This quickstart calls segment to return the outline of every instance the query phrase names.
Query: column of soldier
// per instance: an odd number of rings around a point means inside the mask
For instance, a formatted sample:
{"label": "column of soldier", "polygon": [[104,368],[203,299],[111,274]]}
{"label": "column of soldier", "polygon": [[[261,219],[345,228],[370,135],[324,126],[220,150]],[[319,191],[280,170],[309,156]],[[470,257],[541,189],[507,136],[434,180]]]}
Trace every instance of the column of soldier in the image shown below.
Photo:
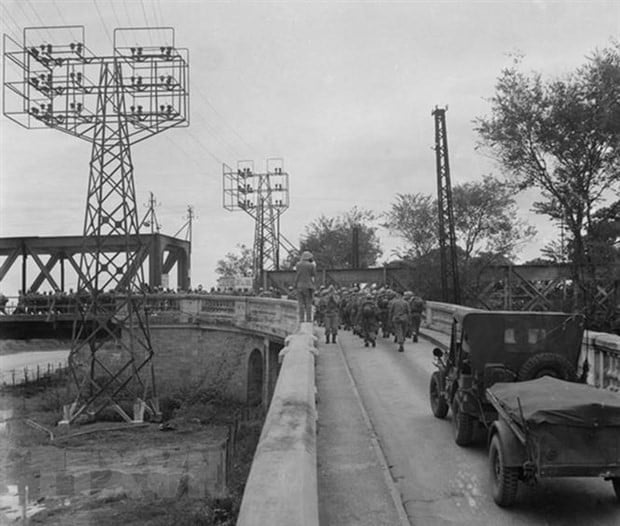
{"label": "column of soldier", "polygon": [[406,291],[402,294],[386,286],[378,287],[374,285],[364,288],[355,286],[350,288],[336,288],[332,285],[318,289],[314,297],[315,319],[318,325],[325,328],[325,343],[335,343],[339,327],[351,331],[362,339],[365,347],[375,347],[379,334],[384,338],[393,338],[399,352],[404,352],[404,343],[408,337],[414,342],[418,341],[420,323],[425,307],[425,302],[420,296],[411,291]]}

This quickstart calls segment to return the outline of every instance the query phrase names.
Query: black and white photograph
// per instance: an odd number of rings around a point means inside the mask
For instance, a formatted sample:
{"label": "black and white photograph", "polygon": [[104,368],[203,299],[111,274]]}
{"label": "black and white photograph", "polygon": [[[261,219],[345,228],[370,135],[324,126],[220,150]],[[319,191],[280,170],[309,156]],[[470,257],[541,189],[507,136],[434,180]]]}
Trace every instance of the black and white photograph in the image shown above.
{"label": "black and white photograph", "polygon": [[2,71],[0,130],[0,526],[617,526],[620,522],[620,0],[0,0]]}

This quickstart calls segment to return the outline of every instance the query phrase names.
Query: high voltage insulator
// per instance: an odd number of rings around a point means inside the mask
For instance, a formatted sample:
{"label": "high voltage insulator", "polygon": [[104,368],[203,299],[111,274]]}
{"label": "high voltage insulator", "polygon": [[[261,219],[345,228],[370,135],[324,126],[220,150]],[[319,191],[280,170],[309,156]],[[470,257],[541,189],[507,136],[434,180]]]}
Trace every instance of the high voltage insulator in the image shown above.
{"label": "high voltage insulator", "polygon": [[[189,94],[188,89],[189,65],[188,50],[176,48],[174,30],[170,28],[115,29],[112,55],[94,55],[86,45],[84,28],[80,26],[25,28],[21,44],[4,34],[4,115],[26,128],[53,128],[87,141],[91,144],[90,171],[83,234],[84,248],[80,262],[74,333],[69,361],[79,392],[66,417],[70,423],[85,412],[97,414],[106,404],[116,408],[124,419],[128,418],[114,398],[127,391],[136,399],[149,402],[146,406],[155,414],[159,414],[151,359],[153,355],[143,292],[144,276],[142,267],[148,250],[138,242],[140,225],[136,202],[130,145],[171,128],[188,125]],[[99,349],[113,339],[121,360],[113,366],[102,362]],[[125,43],[140,41],[146,34],[153,43],[152,31],[161,41],[147,46]],[[119,237],[127,241],[124,250],[108,249]],[[89,370],[84,374],[85,361]]]}

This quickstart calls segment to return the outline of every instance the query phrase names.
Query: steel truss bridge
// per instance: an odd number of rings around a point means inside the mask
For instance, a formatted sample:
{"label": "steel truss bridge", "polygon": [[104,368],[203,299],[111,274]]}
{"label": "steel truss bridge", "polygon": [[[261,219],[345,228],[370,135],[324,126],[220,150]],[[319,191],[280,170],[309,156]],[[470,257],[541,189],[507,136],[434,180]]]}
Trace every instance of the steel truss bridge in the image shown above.
{"label": "steel truss bridge", "polygon": [[[177,286],[182,289],[188,289],[190,281],[190,242],[185,240],[158,233],[125,236],[117,235],[108,237],[104,247],[98,246],[96,237],[69,236],[51,237],[22,237],[0,238],[0,284],[15,266],[20,265],[20,283],[22,292],[36,292],[45,284],[54,292],[66,291],[68,272],[80,279],[84,279],[83,271],[80,267],[80,259],[83,255],[104,251],[116,253],[128,250],[137,253],[135,264],[125,269],[125,274],[119,278],[119,283],[130,283],[143,266],[148,268],[148,286],[153,287],[161,287],[163,276],[169,275],[176,267],[177,279]],[[28,258],[35,263],[37,272],[35,276],[28,276]]]}

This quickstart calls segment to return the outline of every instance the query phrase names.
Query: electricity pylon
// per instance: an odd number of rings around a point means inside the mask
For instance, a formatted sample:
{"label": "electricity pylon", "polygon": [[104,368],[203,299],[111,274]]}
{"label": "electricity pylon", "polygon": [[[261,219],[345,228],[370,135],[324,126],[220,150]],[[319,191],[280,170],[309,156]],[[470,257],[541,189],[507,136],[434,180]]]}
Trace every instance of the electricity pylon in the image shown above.
{"label": "electricity pylon", "polygon": [[[188,89],[189,59],[187,50],[176,48],[173,28],[148,28],[114,29],[112,55],[96,55],[86,46],[83,26],[24,28],[22,44],[4,34],[4,115],[26,128],[52,128],[85,140],[92,144],[86,208],[83,229],[84,249],[80,262],[76,301],[76,316],[69,362],[78,393],[74,402],[65,409],[64,419],[68,424],[86,412],[92,417],[110,405],[127,421],[131,420],[119,403],[129,397],[157,416],[159,411],[156,395],[147,309],[143,292],[144,276],[142,267],[148,248],[139,244],[139,222],[135,194],[131,145],[171,128],[188,125],[189,94]],[[111,343],[114,349],[114,360],[106,359],[100,349]],[[125,241],[125,250],[110,250],[111,243],[118,243],[118,238]],[[95,249],[86,250],[86,240],[94,240]],[[149,46],[135,43],[148,38]]]}
{"label": "electricity pylon", "polygon": [[435,145],[438,200],[438,210],[441,276],[442,293],[444,301],[460,304],[460,295],[455,228],[453,212],[452,195],[445,113],[447,109],[436,107],[432,112],[435,122]]}
{"label": "electricity pylon", "polygon": [[239,161],[236,171],[227,165],[223,165],[223,207],[230,211],[242,210],[249,214],[255,221],[255,226],[253,252],[253,275],[256,283],[258,283],[264,270],[278,270],[280,265],[280,248],[284,248],[289,253],[296,253],[298,249],[280,233],[280,217],[289,206],[289,174],[283,171],[283,161],[279,159],[267,159],[265,173],[255,173],[253,161]]}

